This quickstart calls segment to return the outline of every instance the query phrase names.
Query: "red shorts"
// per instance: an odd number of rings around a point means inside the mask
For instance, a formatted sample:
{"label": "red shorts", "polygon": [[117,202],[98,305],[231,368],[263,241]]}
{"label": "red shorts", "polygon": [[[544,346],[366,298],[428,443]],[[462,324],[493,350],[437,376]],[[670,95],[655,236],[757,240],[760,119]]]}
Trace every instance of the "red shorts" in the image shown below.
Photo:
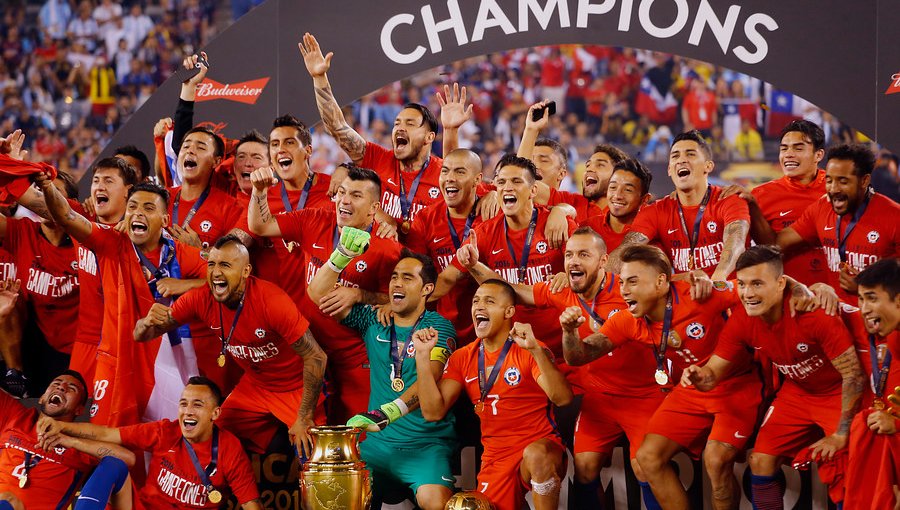
{"label": "red shorts", "polygon": [[589,392],[584,395],[575,430],[574,449],[575,454],[590,452],[610,455],[624,433],[631,446],[630,453],[633,458],[643,440],[648,422],[665,398],[665,393],[659,392],[651,396],[642,397],[613,395],[599,392]]}
{"label": "red shorts", "polygon": [[73,344],[69,367],[82,375],[88,387],[88,391],[93,395],[93,381],[96,368],[97,356],[97,343],[88,343],[75,340]]}
{"label": "red shorts", "polygon": [[345,424],[352,416],[368,410],[370,387],[370,371],[368,365],[342,366],[330,364],[326,376],[326,408],[329,424]]}
{"label": "red shorts", "polygon": [[[244,376],[221,406],[221,413],[216,422],[223,428],[231,432],[250,445],[256,452],[265,452],[277,430],[278,421],[290,427],[297,420],[297,413],[302,402],[303,388],[282,392],[274,392],[261,387]],[[325,424],[324,398],[320,395],[314,416],[315,424]]]}
{"label": "red shorts", "polygon": [[841,395],[823,395],[801,394],[791,390],[786,391],[783,386],[766,412],[760,426],[754,448],[754,452],[792,458],[799,452],[821,438],[835,432],[841,413]]}
{"label": "red shorts", "polygon": [[752,372],[727,379],[710,392],[701,392],[695,389],[678,386],[667,396],[649,422],[646,432],[663,436],[674,441],[683,447],[693,456],[699,457],[709,439],[728,444],[742,451],[755,428],[762,399],[762,385],[756,374]]}
{"label": "red shorts", "polygon": [[[486,449],[481,458],[481,469],[477,476],[477,490],[485,495],[495,506],[497,510],[518,510],[523,507],[526,493],[531,490],[530,481],[523,480],[520,471],[526,445],[520,449],[512,449],[500,452],[494,452]],[[564,449],[564,447],[558,437],[553,436],[545,438]]]}

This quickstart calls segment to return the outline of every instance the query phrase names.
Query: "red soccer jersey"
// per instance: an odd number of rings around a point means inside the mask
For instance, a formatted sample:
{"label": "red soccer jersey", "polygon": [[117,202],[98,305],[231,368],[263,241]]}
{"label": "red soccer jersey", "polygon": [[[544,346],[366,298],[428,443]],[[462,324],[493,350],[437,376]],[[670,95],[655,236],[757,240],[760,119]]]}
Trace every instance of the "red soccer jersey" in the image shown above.
{"label": "red soccer jersey", "polygon": [[[590,392],[593,387],[605,393],[633,397],[645,395],[658,395],[659,389],[652,376],[656,368],[655,361],[650,351],[645,347],[636,343],[627,343],[606,356],[591,363],[584,368],[588,378],[583,382]],[[578,330],[582,339],[598,331],[604,322],[622,309],[627,314],[627,306],[619,292],[619,278],[611,273],[606,273],[607,280],[595,299],[583,304],[576,294],[568,287],[555,294],[550,291],[549,284],[542,282],[532,287],[536,307],[551,307],[558,315],[569,307],[576,306],[582,309],[585,322]],[[602,321],[596,322],[585,308],[586,304]]]}
{"label": "red soccer jersey", "polygon": [[75,245],[66,239],[59,248],[50,243],[41,232],[39,223],[26,219],[6,218],[7,232],[2,244],[9,252],[14,254],[25,299],[34,306],[36,323],[49,344],[59,352],[71,353],[78,320],[79,286]]}
{"label": "red soccer jersey", "polygon": [[[119,429],[123,446],[128,448],[143,450],[152,454],[146,483],[137,496],[146,508],[183,509],[202,508],[217,509],[220,505],[209,502],[206,490],[187,450],[178,422],[167,420],[126,426]],[[209,478],[219,492],[226,494],[229,489],[236,497],[240,506],[259,497],[250,462],[238,438],[226,430],[219,428],[218,456],[216,469]],[[212,438],[204,442],[191,444],[202,467],[206,467],[211,461]]]}
{"label": "red soccer jersey", "polygon": [[[400,162],[394,156],[392,149],[383,147],[371,142],[367,142],[364,156],[359,166],[372,169],[378,174],[382,182],[382,191],[381,208],[390,216],[398,221],[398,226],[403,220],[400,198],[401,186],[401,179],[406,194],[411,195],[414,181],[419,173],[419,169],[413,172],[400,172]],[[413,220],[418,212],[431,204],[442,200],[439,184],[439,178],[443,160],[431,154],[426,167],[422,173],[415,193],[412,197],[408,220]]]}
{"label": "red soccer jersey", "polygon": [[[309,322],[299,312],[289,296],[275,285],[251,276],[246,283],[243,308],[228,344],[227,351],[248,377],[260,387],[280,391],[289,391],[302,387],[303,360],[290,347],[308,330]],[[173,319],[181,324],[196,321],[201,322],[221,336],[227,337],[232,330],[236,311],[215,301],[208,286],[190,290],[173,304],[171,314]]]}
{"label": "red soccer jersey", "polygon": [[[672,321],[665,356],[671,362],[674,369],[670,381],[678,381],[682,370],[692,364],[704,365],[715,349],[721,332],[725,325],[725,315],[728,309],[741,306],[737,293],[731,284],[716,287],[709,299],[701,303],[697,303],[690,298],[690,284],[682,281],[672,282]],[[609,338],[614,345],[619,346],[631,341],[638,342],[652,349],[658,349],[661,341],[663,325],[662,321],[652,323],[643,318],[636,318],[629,313],[617,313],[602,326],[600,332]],[[746,372],[749,368],[749,355],[746,360],[732,360],[736,365],[731,372],[735,376]]]}
{"label": "red soccer jersey", "polygon": [[80,286],[77,331],[75,341],[91,344],[95,346],[99,343],[101,334],[103,317],[103,294],[100,274],[96,256],[91,250],[76,241],[76,252],[78,268],[78,277]]}
{"label": "red soccer jersey", "polygon": [[840,395],[842,378],[830,361],[853,346],[853,339],[839,317],[830,316],[820,309],[791,317],[787,296],[783,304],[783,316],[777,323],[770,325],[760,318],[748,316],[743,306],[735,307],[720,337],[715,354],[726,360],[742,359],[750,348],[758,351],[762,358],[769,361],[777,371],[785,376],[785,382],[780,391],[803,395]]}
{"label": "red soccer jersey", "polygon": [[[406,246],[415,252],[427,254],[435,263],[439,271],[446,269],[454,259],[457,248],[454,244],[448,221],[448,206],[443,200],[427,207],[418,214],[406,239]],[[472,298],[478,286],[475,280],[469,277],[455,285],[437,304],[437,312],[456,326],[458,346],[465,345],[475,340],[475,335],[471,315]],[[467,218],[449,218],[461,243],[465,240],[464,235]],[[474,229],[482,223],[481,215],[475,214],[470,227]]]}
{"label": "red soccer jersey", "polygon": [[[652,244],[655,240],[670,259],[676,273],[689,271],[690,255],[690,240],[699,206],[683,206],[685,224],[689,232],[685,232],[680,220],[678,211],[679,207],[678,199],[667,196],[652,204],[642,207],[632,226],[632,231],[640,233],[648,237]],[[710,197],[701,222],[694,251],[695,269],[702,269],[711,277],[720,261],[720,256],[723,249],[723,234],[726,226],[735,221],[749,221],[749,210],[746,202],[737,196],[732,196],[720,201],[721,187],[711,186]]]}
{"label": "red soccer jersey", "polygon": [[[228,233],[237,221],[240,211],[234,198],[217,187],[210,187],[208,195],[205,200],[196,210],[189,223],[190,227],[198,234],[203,249],[207,249],[213,245],[217,239]],[[197,200],[186,200],[180,197],[181,187],[168,188],[171,196],[168,206],[168,211],[171,216],[171,223],[183,226]],[[174,209],[177,203],[178,209],[176,216]]]}
{"label": "red soccer jersey", "polygon": [[[28,409],[4,392],[0,391],[0,493],[10,492],[21,500],[27,509],[58,509],[67,508],[79,484],[96,463],[93,458],[72,448],[57,447],[48,452],[37,448],[36,423],[38,416],[38,409]],[[19,488],[19,476],[24,475],[27,458],[33,466],[27,471],[28,482],[25,488]]]}
{"label": "red soccer jersey", "polygon": [[17,279],[18,272],[15,257],[8,251],[1,246],[0,247],[0,280],[12,279],[13,280]]}
{"label": "red soccer jersey", "polygon": [[[519,230],[509,230],[507,239],[505,216],[501,214],[481,224],[475,231],[478,243],[479,260],[508,282],[532,285],[548,280],[558,273],[564,271],[564,248],[552,249],[543,233],[550,213],[548,208],[537,207],[538,214],[523,279],[519,278],[521,258],[529,227]],[[562,346],[558,312],[554,309],[517,305],[515,320],[531,323],[536,337],[546,342],[558,360],[562,360]],[[569,235],[577,228],[576,224],[569,218]],[[464,267],[454,258],[452,262],[458,269],[465,272]],[[510,244],[514,251],[511,255],[509,250]]]}
{"label": "red soccer jersey", "polygon": [[[798,184],[786,176],[761,185],[753,189],[752,193],[756,200],[764,217],[776,233],[793,224],[809,206],[825,194],[825,172],[819,169],[816,178],[807,185]],[[820,248],[814,249],[791,250],[787,253],[784,262],[784,272],[807,285],[828,280],[824,253]]]}
{"label": "red soccer jersey", "polygon": [[[841,223],[840,235],[845,238],[846,262],[858,271],[882,258],[900,256],[900,222],[895,220],[900,217],[900,205],[879,193],[874,193],[864,213],[848,236],[847,229],[852,217],[844,217]],[[802,239],[813,246],[823,246],[829,272],[829,277],[827,283],[836,289],[842,301],[856,304],[857,296],[842,289],[839,283],[839,273],[841,260],[837,235],[837,217],[827,197],[822,197],[807,208],[796,222],[790,226]]]}
{"label": "red soccer jersey", "polygon": [[[335,210],[306,209],[276,216],[284,240],[297,243],[306,256],[306,269],[301,273],[307,285],[321,267],[326,263],[335,247],[337,227]],[[309,319],[312,332],[329,357],[329,363],[346,366],[358,366],[367,360],[365,346],[357,332],[340,324],[332,317],[323,314],[308,296],[304,296],[299,306],[301,312]],[[400,256],[401,246],[393,240],[372,236],[368,250],[362,255],[353,259],[340,276],[340,283],[345,286],[360,288],[369,291],[386,293],[392,272]]]}
{"label": "red soccer jersey", "polygon": [[[255,238],[250,252],[254,273],[260,278],[276,284],[289,295],[298,306],[303,301],[306,291],[306,280],[299,278],[285,278],[285,275],[298,275],[304,273],[304,252],[298,248],[296,243],[289,242],[280,238],[266,238],[253,235],[250,231],[248,223],[248,211],[245,206],[235,226]],[[329,175],[317,173],[303,209],[316,209],[320,208],[334,210],[335,206],[327,194],[331,179]],[[287,212],[281,192],[281,184],[270,188],[267,195],[270,212],[277,216]],[[302,190],[287,190],[287,200],[292,210],[296,209],[302,196]]]}
{"label": "red soccer jersey", "polygon": [[552,188],[551,187],[547,205],[549,207],[564,203],[574,207],[576,211],[575,223],[582,224],[590,217],[602,214],[602,209],[597,205],[586,198],[581,194],[562,191]]}
{"label": "red soccer jersey", "polygon": [[580,224],[589,226],[603,238],[606,244],[607,252],[611,252],[617,248],[622,242],[624,238],[632,229],[632,224],[625,224],[621,232],[616,232],[610,224],[609,212],[608,208],[603,208],[599,215],[592,216]]}
{"label": "red soccer jersey", "polygon": [[[517,450],[539,439],[557,435],[551,412],[549,399],[537,382],[542,373],[532,355],[513,343],[502,365],[498,368],[500,372],[485,398],[483,410],[479,413],[482,441],[486,455],[496,455],[501,452]],[[476,341],[453,352],[448,361],[442,377],[459,382],[471,401],[478,404],[480,397],[478,360],[481,341]],[[485,351],[485,370],[488,377],[502,350],[491,352]]]}

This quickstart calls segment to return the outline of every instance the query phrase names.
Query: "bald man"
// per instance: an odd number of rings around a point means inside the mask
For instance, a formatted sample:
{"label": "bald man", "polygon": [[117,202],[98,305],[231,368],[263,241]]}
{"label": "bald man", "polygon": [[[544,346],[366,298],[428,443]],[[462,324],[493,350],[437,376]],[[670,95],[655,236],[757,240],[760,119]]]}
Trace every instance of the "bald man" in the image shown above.
{"label": "bald man", "polygon": [[324,423],[322,387],[327,357],[308,330],[309,322],[300,313],[289,296],[274,284],[250,276],[251,270],[247,249],[236,236],[228,235],[218,240],[209,254],[207,278],[208,286],[186,293],[170,307],[155,303],[147,315],[136,324],[134,335],[135,341],[146,341],[180,325],[194,321],[205,324],[217,334],[222,347],[217,362],[221,367],[230,359],[244,371],[244,375],[222,406],[218,423],[242,439],[249,448],[260,453],[266,450],[277,429],[273,425],[273,417],[290,427],[291,441],[302,451],[310,451],[311,443],[306,430],[317,423]]}

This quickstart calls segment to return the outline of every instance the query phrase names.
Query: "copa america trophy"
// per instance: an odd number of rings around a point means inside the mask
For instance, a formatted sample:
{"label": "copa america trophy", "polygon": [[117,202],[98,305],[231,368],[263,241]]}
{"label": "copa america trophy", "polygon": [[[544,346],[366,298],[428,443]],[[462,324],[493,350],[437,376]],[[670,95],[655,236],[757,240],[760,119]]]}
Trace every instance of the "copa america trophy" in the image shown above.
{"label": "copa america trophy", "polygon": [[479,492],[471,491],[465,491],[454,494],[450,499],[445,506],[445,510],[495,510],[494,506],[486,496]]}
{"label": "copa america trophy", "polygon": [[371,502],[371,489],[369,473],[359,455],[358,445],[360,429],[346,426],[321,426],[312,428],[308,431],[314,439],[314,446],[311,458],[302,467],[300,479],[301,505],[304,510],[369,510]]}

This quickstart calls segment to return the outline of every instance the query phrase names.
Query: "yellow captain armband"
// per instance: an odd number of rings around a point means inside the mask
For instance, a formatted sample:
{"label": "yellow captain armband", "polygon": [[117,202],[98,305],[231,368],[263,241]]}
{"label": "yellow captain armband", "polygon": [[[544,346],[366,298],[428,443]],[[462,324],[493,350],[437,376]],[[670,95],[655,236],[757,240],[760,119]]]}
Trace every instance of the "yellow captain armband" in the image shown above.
{"label": "yellow captain armband", "polygon": [[448,349],[443,347],[436,347],[431,350],[430,356],[430,360],[439,362],[443,364],[446,364],[452,352]]}

